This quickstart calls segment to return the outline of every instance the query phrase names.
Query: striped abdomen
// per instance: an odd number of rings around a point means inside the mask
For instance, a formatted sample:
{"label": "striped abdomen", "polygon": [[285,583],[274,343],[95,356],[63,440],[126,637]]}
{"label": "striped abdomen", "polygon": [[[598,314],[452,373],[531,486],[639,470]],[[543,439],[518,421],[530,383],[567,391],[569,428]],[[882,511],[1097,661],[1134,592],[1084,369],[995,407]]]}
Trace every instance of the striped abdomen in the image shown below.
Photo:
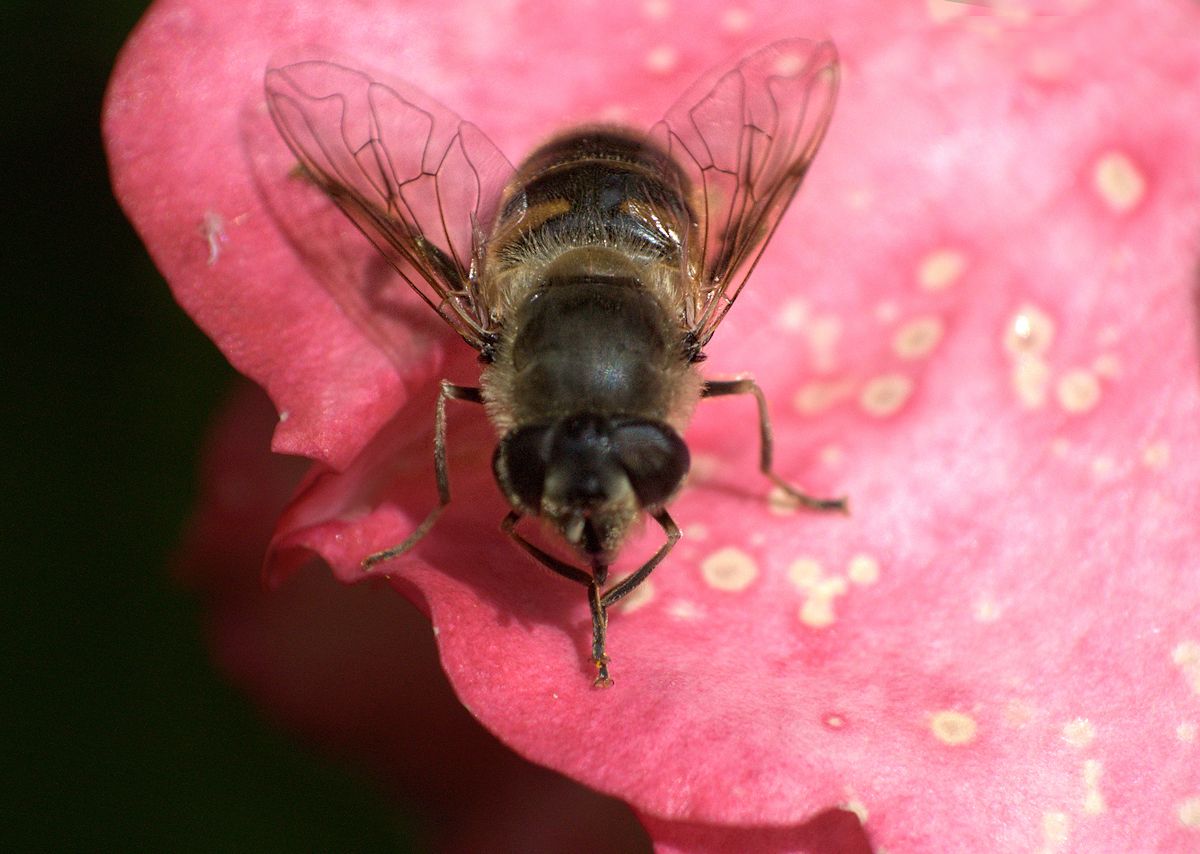
{"label": "striped abdomen", "polygon": [[682,270],[682,244],[690,216],[684,196],[684,178],[671,158],[647,142],[611,128],[584,128],[545,144],[525,160],[504,195],[488,248],[489,275],[503,279],[526,266],[542,267],[570,248],[596,247],[617,250],[636,263],[663,265],[675,271]]}

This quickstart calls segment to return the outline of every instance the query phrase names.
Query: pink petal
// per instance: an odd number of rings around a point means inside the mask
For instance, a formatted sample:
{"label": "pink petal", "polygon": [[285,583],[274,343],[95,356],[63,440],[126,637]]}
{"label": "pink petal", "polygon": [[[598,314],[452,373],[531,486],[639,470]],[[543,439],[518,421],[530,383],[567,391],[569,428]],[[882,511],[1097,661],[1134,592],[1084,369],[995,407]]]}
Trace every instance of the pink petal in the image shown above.
{"label": "pink petal", "polygon": [[[708,374],[755,372],[773,402],[780,469],[815,492],[850,494],[852,519],[771,513],[754,466],[754,426],[748,401],[707,403],[687,436],[697,461],[691,486],[671,509],[688,538],[609,627],[616,688],[596,693],[587,678],[587,617],[581,592],[527,563],[493,530],[504,509],[486,470],[492,442],[477,412],[451,412],[453,505],[412,558],[388,566],[401,590],[426,602],[444,664],[466,708],[522,754],[627,800],[649,817],[701,825],[792,826],[831,806],[852,805],[876,844],[893,850],[970,849],[1186,850],[1200,825],[1200,577],[1195,570],[1200,483],[1194,281],[1200,218],[1200,45],[1195,4],[1126,2],[1066,15],[1025,15],[933,0],[923,8],[853,4],[784,30],[772,8],[611,4],[579,24],[543,7],[373,5],[342,9],[261,3],[223,15],[177,3],[156,5],[127,50],[112,87],[106,125],[117,191],[185,306],[241,368],[264,383],[291,416],[276,443],[344,469],[314,475],[277,530],[282,572],[297,548],[319,551],[343,579],[358,578],[361,556],[404,537],[433,503],[427,431],[441,339],[420,338],[403,393],[385,352],[341,316],[310,273],[354,253],[346,234],[316,248],[323,261],[304,267],[271,228],[237,145],[239,127],[251,144],[259,77],[273,51],[313,38],[412,81],[479,124],[514,158],[558,123],[628,104],[630,121],[649,123],[700,69],[743,42],[829,30],[843,56],[845,80],[832,131],[804,190],[709,353]],[[210,268],[195,227],[208,211],[250,213]],[[628,567],[656,547],[652,533],[627,549]],[[446,371],[457,382],[474,380],[464,360]]]}

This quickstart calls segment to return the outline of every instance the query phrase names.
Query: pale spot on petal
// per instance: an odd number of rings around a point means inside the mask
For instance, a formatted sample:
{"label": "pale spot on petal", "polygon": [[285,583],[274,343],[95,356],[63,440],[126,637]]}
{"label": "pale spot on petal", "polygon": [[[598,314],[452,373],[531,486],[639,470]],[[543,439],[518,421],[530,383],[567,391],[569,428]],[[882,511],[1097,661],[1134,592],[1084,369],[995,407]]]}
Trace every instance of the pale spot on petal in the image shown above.
{"label": "pale spot on petal", "polygon": [[1101,394],[1100,384],[1095,375],[1083,369],[1075,369],[1064,374],[1057,383],[1056,394],[1060,406],[1068,413],[1077,414],[1089,411],[1095,407],[1099,401]]}
{"label": "pale spot on petal", "polygon": [[629,110],[626,105],[618,104],[610,104],[602,109],[599,115],[601,121],[614,124],[627,123],[629,120]]}
{"label": "pale spot on petal", "polygon": [[671,71],[677,66],[679,59],[678,51],[670,45],[660,45],[649,52],[645,58],[645,64],[648,70],[658,73],[666,73]]}
{"label": "pale spot on petal", "polygon": [[701,572],[706,582],[713,588],[724,591],[736,592],[743,590],[753,582],[758,574],[758,566],[752,557],[739,549],[728,547],[715,552],[701,563]]}
{"label": "pale spot on petal", "polygon": [[1107,379],[1115,379],[1119,377],[1121,373],[1121,365],[1119,357],[1111,353],[1106,353],[1096,357],[1092,364],[1092,371],[1096,374]]}
{"label": "pale spot on petal", "polygon": [[1172,653],[1172,660],[1180,670],[1194,693],[1200,695],[1200,642],[1188,640],[1177,645]]}
{"label": "pale spot on petal", "polygon": [[917,280],[920,287],[927,291],[941,291],[955,284],[965,271],[967,264],[967,257],[962,251],[951,249],[940,249],[928,253],[920,262],[917,273]]}
{"label": "pale spot on petal", "polygon": [[735,7],[726,10],[723,14],[720,21],[722,28],[731,33],[740,33],[747,29],[750,23],[750,15],[746,10]]}
{"label": "pale spot on petal", "polygon": [[707,539],[709,532],[707,526],[702,523],[694,523],[685,527],[683,533],[686,538],[701,541]]}
{"label": "pale spot on petal", "polygon": [[842,331],[842,325],[840,319],[832,315],[813,318],[807,327],[807,337],[813,353],[814,365],[820,371],[830,371],[835,363],[836,347]]}
{"label": "pale spot on petal", "polygon": [[845,454],[841,447],[836,445],[828,445],[821,448],[819,452],[819,458],[822,464],[828,467],[836,467],[844,460]]}
{"label": "pale spot on petal", "polygon": [[1138,204],[1145,192],[1145,179],[1141,171],[1128,155],[1117,151],[1111,151],[1098,158],[1093,171],[1093,187],[1105,203],[1114,211],[1118,213],[1128,212]]}
{"label": "pale spot on petal", "polygon": [[1062,733],[1062,738],[1073,747],[1082,748],[1091,743],[1095,737],[1095,727],[1087,718],[1077,718],[1064,725]]}
{"label": "pale spot on petal", "polygon": [[993,623],[1000,619],[1001,614],[1001,610],[998,604],[993,600],[989,598],[984,598],[977,601],[973,607],[973,616],[978,622],[985,623]]}
{"label": "pale spot on petal", "polygon": [[670,2],[667,0],[645,0],[642,7],[643,14],[650,20],[662,20],[668,17],[672,11]]}
{"label": "pale spot on petal", "polygon": [[974,741],[977,733],[977,722],[970,716],[961,712],[950,710],[943,710],[933,714],[930,719],[930,727],[933,734],[942,743],[952,746],[961,746]]}
{"label": "pale spot on petal", "polygon": [[806,384],[797,392],[793,400],[793,404],[798,411],[804,414],[816,414],[827,410],[836,404],[848,398],[853,394],[854,386],[850,380],[843,379],[832,381],[817,381]]}
{"label": "pale spot on petal", "polygon": [[1112,325],[1107,325],[1102,327],[1097,336],[1097,341],[1100,347],[1109,347],[1118,343],[1121,338],[1121,332],[1118,326]]}
{"label": "pale spot on petal", "polygon": [[923,358],[933,351],[941,340],[944,331],[941,319],[935,316],[925,316],[909,321],[894,334],[892,341],[892,349],[900,358],[910,360]]}
{"label": "pale spot on petal", "polygon": [[880,570],[878,561],[872,556],[865,554],[857,554],[852,557],[847,568],[847,576],[852,583],[864,586],[873,584],[878,581]]}
{"label": "pale spot on petal", "polygon": [[830,598],[838,596],[844,595],[848,588],[848,582],[844,577],[836,576],[832,576],[822,581],[814,590],[818,595]]}
{"label": "pale spot on petal", "polygon": [[870,380],[863,389],[859,397],[860,406],[867,414],[877,417],[886,417],[894,414],[907,402],[913,390],[913,380],[902,374],[886,374]]}
{"label": "pale spot on petal", "polygon": [[704,616],[703,610],[695,603],[688,600],[678,600],[667,607],[667,613],[674,618],[683,621],[694,621],[698,620]]}
{"label": "pale spot on petal", "polygon": [[841,729],[845,724],[845,720],[841,715],[832,713],[827,715],[821,720],[826,727],[833,729]]}
{"label": "pale spot on petal", "polygon": [[810,308],[806,302],[800,299],[792,299],[783,304],[777,322],[782,328],[792,331],[799,331],[804,327],[809,318]]}
{"label": "pale spot on petal", "polygon": [[290,410],[283,410],[278,413],[278,419],[281,424],[287,422],[290,417]]}
{"label": "pale spot on petal", "polygon": [[1016,360],[1011,372],[1011,384],[1021,404],[1028,409],[1038,408],[1045,403],[1049,381],[1049,367],[1042,359],[1035,357],[1023,357]]}
{"label": "pale spot on petal", "polygon": [[622,599],[619,605],[623,613],[631,613],[638,610],[653,600],[655,595],[655,591],[651,580],[646,580]]}
{"label": "pale spot on petal", "polygon": [[1014,729],[1021,729],[1028,725],[1033,719],[1035,714],[1035,708],[1025,701],[1018,699],[1008,701],[1005,707],[1004,720],[1005,725]]}
{"label": "pale spot on petal", "polygon": [[788,576],[792,583],[803,590],[811,589],[816,586],[823,576],[823,569],[821,565],[816,559],[806,557],[798,559],[791,564],[788,571]]}
{"label": "pale spot on petal", "polygon": [[800,621],[812,628],[825,628],[835,622],[836,618],[833,607],[833,598],[813,595],[806,599],[800,609]]}
{"label": "pale spot on petal", "polygon": [[1069,818],[1064,812],[1050,811],[1043,814],[1042,828],[1043,838],[1048,846],[1056,847],[1062,845],[1068,840],[1070,828]]}
{"label": "pale spot on petal", "polygon": [[1049,315],[1037,307],[1030,304],[1022,304],[1010,319],[1004,331],[1003,342],[1005,349],[1011,357],[1034,356],[1042,356],[1047,352],[1053,340],[1055,332],[1055,324]]}
{"label": "pale spot on petal", "polygon": [[876,320],[882,324],[890,324],[896,321],[900,314],[900,305],[894,300],[884,300],[877,304],[873,310],[873,314]]}
{"label": "pale spot on petal", "polygon": [[860,188],[847,193],[845,197],[846,205],[852,210],[865,210],[870,206],[874,199],[874,195],[870,189],[864,188]]}
{"label": "pale spot on petal", "polygon": [[1085,792],[1083,806],[1084,812],[1091,815],[1096,815],[1104,812],[1106,805],[1102,794],[1099,790],[1099,782],[1102,772],[1102,765],[1098,760],[1090,759],[1084,762],[1083,773]]}
{"label": "pale spot on petal", "polygon": [[1149,444],[1142,453],[1142,461],[1147,467],[1156,470],[1161,470],[1165,468],[1169,461],[1170,457],[1170,449],[1168,444],[1162,440]]}
{"label": "pale spot on petal", "polygon": [[1178,810],[1178,815],[1180,823],[1185,827],[1192,829],[1200,829],[1200,796],[1194,796],[1186,799],[1180,803]]}
{"label": "pale spot on petal", "polygon": [[1197,740],[1198,732],[1200,728],[1195,722],[1182,722],[1176,728],[1176,738],[1181,742],[1185,744],[1194,744]]}
{"label": "pale spot on petal", "polygon": [[1107,480],[1113,477],[1117,471],[1116,461],[1110,456],[1101,455],[1093,459],[1091,465],[1091,471],[1094,478],[1098,480]]}

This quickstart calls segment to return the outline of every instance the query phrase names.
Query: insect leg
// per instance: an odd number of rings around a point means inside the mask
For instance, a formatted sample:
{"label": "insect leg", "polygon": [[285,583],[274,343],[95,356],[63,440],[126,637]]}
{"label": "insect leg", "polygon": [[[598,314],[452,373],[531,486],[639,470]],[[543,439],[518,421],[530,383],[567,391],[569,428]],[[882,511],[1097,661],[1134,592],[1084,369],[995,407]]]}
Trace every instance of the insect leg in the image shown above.
{"label": "insect leg", "polygon": [[601,586],[600,582],[592,582],[589,586],[589,606],[592,619],[593,631],[592,654],[593,660],[597,673],[594,683],[594,687],[609,687],[614,683],[608,673],[608,665],[610,660],[606,652],[607,613],[603,601]]}
{"label": "insect leg", "polygon": [[741,394],[753,394],[757,402],[760,432],[760,470],[790,496],[807,508],[820,511],[831,511],[849,514],[847,498],[825,499],[815,498],[795,488],[774,472],[772,467],[773,453],[773,438],[765,396],[755,380],[750,377],[737,380],[723,381],[705,381],[701,391],[701,398],[707,398]]}
{"label": "insect leg", "polygon": [[446,423],[445,404],[448,398],[483,404],[482,392],[478,387],[457,386],[443,379],[436,407],[434,445],[435,474],[439,496],[439,503],[413,532],[400,544],[368,556],[362,562],[363,570],[369,570],[378,564],[404,554],[426,535],[451,500],[446,459]]}
{"label": "insect leg", "polygon": [[608,657],[605,653],[607,618],[601,587],[607,578],[608,567],[604,565],[595,565],[592,575],[549,554],[529,541],[516,531],[515,527],[521,516],[519,511],[513,510],[503,519],[500,526],[502,531],[511,538],[525,551],[545,567],[568,579],[584,585],[588,588],[589,604],[593,627],[593,642],[592,647],[593,661],[597,669],[597,676],[594,684],[598,687],[606,687],[612,684],[607,671]]}
{"label": "insect leg", "polygon": [[515,530],[516,523],[523,517],[519,511],[513,510],[502,521],[500,525],[501,531],[515,541],[520,547],[541,564],[552,571],[568,579],[590,587],[594,581],[593,577],[583,570],[569,564],[551,555],[532,543]]}
{"label": "insect leg", "polygon": [[609,657],[606,650],[607,608],[625,596],[642,583],[669,552],[681,537],[681,531],[664,509],[653,515],[667,534],[669,540],[642,567],[606,592],[600,591],[607,571],[596,577],[589,586],[589,603],[593,625],[593,661],[597,669],[597,675],[594,683],[595,687],[608,687],[614,684],[608,673]]}
{"label": "insect leg", "polygon": [[602,595],[601,604],[605,609],[623,598],[644,582],[653,570],[666,556],[681,538],[680,530],[665,508],[652,513],[654,519],[660,524],[668,538],[667,542],[644,564],[636,571],[616,584]]}

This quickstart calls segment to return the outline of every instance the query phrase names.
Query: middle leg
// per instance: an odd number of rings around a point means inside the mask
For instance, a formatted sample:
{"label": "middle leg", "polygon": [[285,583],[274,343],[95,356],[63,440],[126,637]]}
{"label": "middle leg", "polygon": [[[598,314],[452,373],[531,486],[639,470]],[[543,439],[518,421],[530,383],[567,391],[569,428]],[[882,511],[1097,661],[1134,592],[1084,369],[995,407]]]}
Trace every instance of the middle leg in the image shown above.
{"label": "middle leg", "polygon": [[786,493],[804,507],[817,511],[849,513],[847,498],[824,499],[811,496],[793,486],[777,474],[773,468],[773,437],[765,395],[754,379],[744,378],[739,380],[721,381],[706,381],[702,387],[701,398],[708,398],[741,394],[752,394],[756,400],[759,418],[760,440],[760,470]]}

